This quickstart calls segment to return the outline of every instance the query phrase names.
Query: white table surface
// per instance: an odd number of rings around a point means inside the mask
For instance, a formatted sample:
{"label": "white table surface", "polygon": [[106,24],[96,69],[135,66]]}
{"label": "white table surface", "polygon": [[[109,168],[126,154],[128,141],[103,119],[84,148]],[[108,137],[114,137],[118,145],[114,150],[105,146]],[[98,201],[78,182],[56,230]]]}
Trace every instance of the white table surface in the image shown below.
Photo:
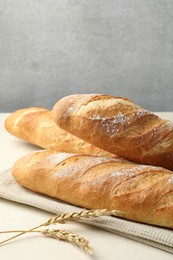
{"label": "white table surface", "polygon": [[[173,259],[173,255],[169,253],[123,237],[83,224],[75,222],[57,226],[60,228],[75,232],[83,236],[89,240],[94,250],[94,256],[89,256],[81,250],[67,242],[59,241],[50,238],[44,237],[40,234],[27,234],[13,241],[0,246],[0,259],[7,260],[17,260],[21,259],[30,260],[30,259],[34,260],[38,259],[45,260],[66,260],[68,259],[83,260],[87,259],[112,260],[120,259],[118,260],[147,260],[145,259],[169,260]],[[13,202],[4,199],[0,199],[0,231],[4,230],[19,229],[27,229],[35,226],[47,220],[52,214],[27,206]],[[10,168],[16,160],[30,152],[38,149],[38,147],[25,143],[10,135],[4,128],[4,121],[9,114],[0,113],[0,171]],[[168,119],[173,120],[173,112],[166,113],[157,113],[162,117]],[[0,234],[0,241],[8,236]]]}

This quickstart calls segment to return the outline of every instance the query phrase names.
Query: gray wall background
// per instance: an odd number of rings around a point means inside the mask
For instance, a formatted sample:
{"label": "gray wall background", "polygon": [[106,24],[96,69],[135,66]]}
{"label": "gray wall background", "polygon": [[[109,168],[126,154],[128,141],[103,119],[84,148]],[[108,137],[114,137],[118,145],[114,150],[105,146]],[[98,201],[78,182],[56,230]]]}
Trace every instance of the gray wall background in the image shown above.
{"label": "gray wall background", "polygon": [[99,0],[1,0],[0,5],[0,111],[10,112],[23,107],[43,106],[51,109],[58,99],[66,95],[78,93],[106,93],[130,98],[144,108],[154,111],[173,111],[173,105],[173,4],[173,0]]}

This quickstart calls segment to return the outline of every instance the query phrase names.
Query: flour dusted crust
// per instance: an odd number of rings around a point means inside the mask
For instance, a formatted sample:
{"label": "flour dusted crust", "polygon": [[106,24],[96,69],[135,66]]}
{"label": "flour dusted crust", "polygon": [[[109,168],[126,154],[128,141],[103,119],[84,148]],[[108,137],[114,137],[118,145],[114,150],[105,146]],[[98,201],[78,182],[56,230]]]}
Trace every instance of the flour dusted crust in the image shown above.
{"label": "flour dusted crust", "polygon": [[162,166],[171,170],[173,170],[173,123],[167,120],[162,119],[150,112],[140,107],[130,100],[124,98],[107,95],[91,94],[79,94],[65,97],[58,101],[53,108],[54,115],[54,119],[59,127],[96,146],[109,152],[130,160],[141,163]]}
{"label": "flour dusted crust", "polygon": [[36,145],[45,149],[59,151],[59,152],[78,153],[93,154],[101,156],[105,156],[109,157],[113,155],[82,140],[64,130],[57,126],[53,119],[52,111],[44,108],[38,107],[33,107],[31,108],[26,108],[18,110],[13,113],[6,119],[5,123],[5,127],[8,132],[17,137],[28,142]]}
{"label": "flour dusted crust", "polygon": [[173,228],[173,172],[160,167],[144,165],[133,163],[121,158],[109,158],[80,154],[81,155],[60,153],[50,151],[36,151],[18,160],[13,167],[12,173],[17,182],[21,185],[33,191],[41,193],[81,207],[92,209],[103,208],[119,210],[123,212],[123,218],[139,222]]}

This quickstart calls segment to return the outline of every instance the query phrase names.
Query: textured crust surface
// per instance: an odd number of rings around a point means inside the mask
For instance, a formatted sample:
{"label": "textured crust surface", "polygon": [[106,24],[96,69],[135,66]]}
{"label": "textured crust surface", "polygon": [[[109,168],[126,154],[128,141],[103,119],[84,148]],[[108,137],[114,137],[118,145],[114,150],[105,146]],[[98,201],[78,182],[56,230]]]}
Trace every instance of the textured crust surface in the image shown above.
{"label": "textured crust surface", "polygon": [[113,155],[86,142],[69,133],[62,129],[57,126],[53,119],[52,111],[39,107],[33,107],[31,108],[27,108],[18,110],[13,113],[6,119],[5,123],[5,127],[8,132],[15,136],[28,142],[39,146],[45,149],[59,151],[59,152],[78,153],[93,154],[101,156],[106,156],[111,157]]}
{"label": "textured crust surface", "polygon": [[142,165],[134,163],[118,158],[111,158],[92,156],[82,154],[78,155],[62,153],[58,153],[51,151],[36,151],[22,158],[16,162],[13,168],[12,173],[17,182],[21,185],[31,190],[57,198],[69,203],[90,209],[99,208],[115,209],[124,212],[123,217],[130,220],[173,228],[173,172],[160,167]]}
{"label": "textured crust surface", "polygon": [[173,123],[167,120],[162,119],[148,111],[141,108],[131,101],[124,98],[106,95],[89,94],[87,95],[79,94],[65,97],[58,101],[53,108],[55,121],[60,127],[86,141],[100,148],[124,158],[141,163],[162,166],[173,171]]}

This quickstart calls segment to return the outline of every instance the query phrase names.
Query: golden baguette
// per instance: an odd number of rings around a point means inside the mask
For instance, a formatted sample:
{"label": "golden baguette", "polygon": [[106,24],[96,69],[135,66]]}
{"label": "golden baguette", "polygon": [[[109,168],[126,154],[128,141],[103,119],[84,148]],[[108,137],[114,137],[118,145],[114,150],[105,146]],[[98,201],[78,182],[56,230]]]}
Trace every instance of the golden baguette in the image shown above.
{"label": "golden baguette", "polygon": [[150,112],[138,106],[129,99],[107,95],[91,94],[79,94],[65,97],[58,101],[53,108],[55,121],[61,128],[94,145],[111,153],[117,154],[119,156],[135,162],[160,166],[173,170],[173,123],[170,121],[162,119]]}
{"label": "golden baguette", "polygon": [[84,208],[93,209],[101,209],[116,210],[124,212],[123,217],[130,220],[156,225],[173,228],[173,172],[160,167],[142,165],[130,162],[120,158],[110,158],[87,155],[82,154],[78,155],[62,153],[58,153],[51,151],[43,151],[33,152],[17,161],[13,166],[12,173],[17,182],[21,185],[33,191],[47,195]]}
{"label": "golden baguette", "polygon": [[45,149],[58,151],[61,152],[78,153],[93,154],[101,156],[107,156],[109,157],[114,156],[108,152],[102,150],[82,140],[62,129],[57,126],[53,119],[52,111],[44,108],[38,107],[33,107],[31,108],[26,108],[18,110],[13,113],[6,119],[5,123],[5,127],[8,132],[15,136],[28,142],[36,145]]}

